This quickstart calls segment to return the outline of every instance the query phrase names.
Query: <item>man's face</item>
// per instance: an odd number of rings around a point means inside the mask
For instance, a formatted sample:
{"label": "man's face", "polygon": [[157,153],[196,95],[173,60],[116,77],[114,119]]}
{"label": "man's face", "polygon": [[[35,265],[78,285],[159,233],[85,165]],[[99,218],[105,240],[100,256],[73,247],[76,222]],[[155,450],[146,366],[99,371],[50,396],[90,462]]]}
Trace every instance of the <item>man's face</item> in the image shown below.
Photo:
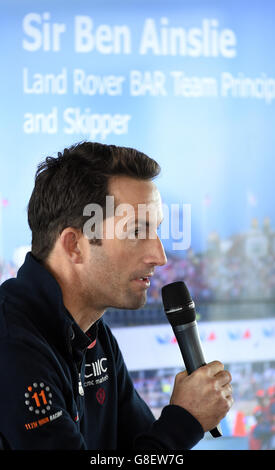
{"label": "man's face", "polygon": [[[101,245],[90,245],[88,239],[82,279],[83,291],[87,296],[86,301],[94,307],[101,310],[110,307],[136,309],[145,304],[147,290],[150,285],[150,278],[153,274],[155,266],[164,265],[167,261],[163,247],[156,231],[163,218],[160,194],[153,182],[134,179],[126,176],[116,176],[109,179],[109,194],[114,196],[115,206],[115,215],[104,220],[103,227],[103,237]],[[115,235],[111,238],[106,238],[108,224],[113,224]],[[153,217],[155,224],[146,227],[150,219],[149,213],[142,210],[145,206],[150,208],[150,213]],[[123,211],[123,203],[132,206],[132,211]],[[142,238],[138,238],[138,230],[142,230]],[[121,211],[119,216],[116,209],[119,204]],[[138,208],[141,209],[138,217]]]}

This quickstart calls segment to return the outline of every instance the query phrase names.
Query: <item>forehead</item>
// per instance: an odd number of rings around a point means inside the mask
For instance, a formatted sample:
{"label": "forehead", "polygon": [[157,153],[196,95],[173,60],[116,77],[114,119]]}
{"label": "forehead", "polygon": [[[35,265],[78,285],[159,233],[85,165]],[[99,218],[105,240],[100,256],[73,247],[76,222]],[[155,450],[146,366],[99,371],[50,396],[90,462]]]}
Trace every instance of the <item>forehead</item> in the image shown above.
{"label": "forehead", "polygon": [[150,180],[141,180],[126,176],[121,175],[110,178],[108,188],[109,194],[114,196],[115,200],[115,205],[122,204],[131,204],[136,210],[139,204],[149,204],[156,205],[156,209],[161,210],[161,198],[158,189],[154,183]]}

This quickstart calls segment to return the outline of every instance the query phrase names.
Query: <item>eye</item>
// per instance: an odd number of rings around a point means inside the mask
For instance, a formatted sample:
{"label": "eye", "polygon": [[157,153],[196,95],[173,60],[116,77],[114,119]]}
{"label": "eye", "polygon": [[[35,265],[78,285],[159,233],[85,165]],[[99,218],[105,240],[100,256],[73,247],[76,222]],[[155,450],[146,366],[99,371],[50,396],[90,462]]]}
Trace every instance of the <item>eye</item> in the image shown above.
{"label": "eye", "polygon": [[136,227],[134,233],[135,238],[139,238],[142,239],[146,238],[146,227],[140,226],[141,227]]}

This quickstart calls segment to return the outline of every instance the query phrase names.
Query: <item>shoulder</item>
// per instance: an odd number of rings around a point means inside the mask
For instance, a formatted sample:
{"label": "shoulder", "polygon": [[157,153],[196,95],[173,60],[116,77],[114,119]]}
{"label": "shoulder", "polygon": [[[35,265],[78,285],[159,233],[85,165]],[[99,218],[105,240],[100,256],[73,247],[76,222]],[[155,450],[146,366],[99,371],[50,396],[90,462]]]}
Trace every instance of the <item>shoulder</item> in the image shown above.
{"label": "shoulder", "polygon": [[[4,347],[8,348],[10,343],[14,345],[18,344],[26,345],[33,343],[40,343],[41,339],[40,340],[41,334],[29,317],[27,312],[12,303],[8,297],[2,295],[0,298],[0,344]],[[11,349],[16,349],[15,346]]]}
{"label": "shoulder", "polygon": [[26,312],[16,307],[4,298],[0,297],[0,374],[18,380],[19,376],[24,377],[36,370],[49,370],[52,364],[56,364],[54,370],[58,371],[61,367],[56,353],[44,334],[36,326],[31,320]]}

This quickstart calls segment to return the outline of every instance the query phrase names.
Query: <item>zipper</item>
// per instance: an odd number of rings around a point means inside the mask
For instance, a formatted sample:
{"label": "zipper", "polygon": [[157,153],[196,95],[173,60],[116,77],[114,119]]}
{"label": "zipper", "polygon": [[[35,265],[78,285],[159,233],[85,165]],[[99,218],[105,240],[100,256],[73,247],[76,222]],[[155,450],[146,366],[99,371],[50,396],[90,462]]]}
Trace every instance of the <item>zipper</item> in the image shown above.
{"label": "zipper", "polygon": [[84,396],[84,391],[81,379],[81,373],[79,373],[79,377],[78,386],[79,395]]}
{"label": "zipper", "polygon": [[[81,378],[81,364],[79,368],[73,357],[73,354],[71,341],[74,337],[75,334],[71,326],[69,328],[69,333],[67,337],[68,339],[68,346],[70,354],[73,360],[74,368],[77,375],[78,373],[78,392],[80,396],[84,396],[84,391]],[[80,367],[80,371],[79,373],[79,369]]]}

